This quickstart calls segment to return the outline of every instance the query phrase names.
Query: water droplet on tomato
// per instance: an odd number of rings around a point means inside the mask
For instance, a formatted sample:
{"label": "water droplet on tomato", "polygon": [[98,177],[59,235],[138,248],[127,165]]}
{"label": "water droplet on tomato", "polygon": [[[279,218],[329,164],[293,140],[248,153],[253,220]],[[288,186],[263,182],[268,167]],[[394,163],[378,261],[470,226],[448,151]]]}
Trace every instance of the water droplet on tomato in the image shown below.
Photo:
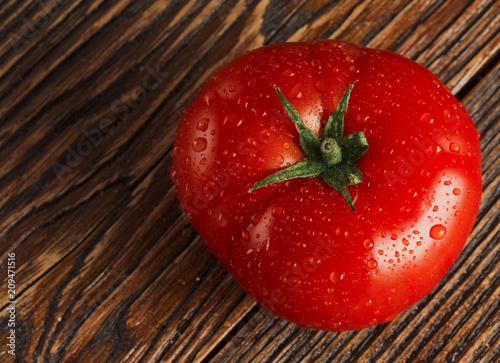
{"label": "water droplet on tomato", "polygon": [[246,241],[249,241],[250,240],[250,236],[249,232],[244,230],[243,232],[242,230],[242,239]]}
{"label": "water droplet on tomato", "polygon": [[381,255],[385,254],[384,253],[384,251],[380,249],[379,251],[378,249],[378,254]]}
{"label": "water droplet on tomato", "polygon": [[282,155],[278,155],[277,157],[276,155],[276,161],[278,164],[282,164],[284,161],[284,157]]}
{"label": "water droplet on tomato", "polygon": [[392,240],[396,240],[397,239],[397,235],[396,234],[392,234],[391,237]]}
{"label": "water droplet on tomato", "polygon": [[378,265],[376,260],[374,259],[370,259],[367,261],[367,265],[369,269],[375,269],[377,266]]}
{"label": "water droplet on tomato", "polygon": [[212,91],[208,91],[204,96],[204,99],[207,105],[209,105],[213,103],[216,100],[217,96],[217,92],[213,90],[210,90]]}
{"label": "water droplet on tomato", "polygon": [[333,283],[337,283],[342,280],[344,279],[344,273],[336,272],[338,271],[332,271],[330,275],[330,279]]}
{"label": "water droplet on tomato", "polygon": [[461,192],[462,191],[458,188],[454,188],[453,190],[453,194],[455,195],[459,195]]}
{"label": "water droplet on tomato", "polygon": [[226,216],[222,213],[219,213],[217,217],[217,221],[219,225],[219,226],[223,227],[227,225],[228,224],[228,220]]}
{"label": "water droplet on tomato", "polygon": [[278,206],[273,208],[271,213],[272,215],[272,216],[276,217],[282,215],[284,212],[284,208]]}
{"label": "water droplet on tomato", "polygon": [[449,147],[450,151],[455,153],[459,153],[460,151],[460,147],[459,145],[455,143],[451,143]]}
{"label": "water droplet on tomato", "polygon": [[437,145],[436,148],[435,152],[436,154],[440,154],[442,151],[443,150],[441,146],[439,145]]}
{"label": "water droplet on tomato", "polygon": [[336,95],[333,95],[331,99],[332,101],[333,106],[336,107],[338,104],[340,100],[340,97]]}
{"label": "water droplet on tomato", "polygon": [[321,62],[317,59],[313,59],[311,62],[312,67],[317,69],[321,69]]}
{"label": "water droplet on tomato", "polygon": [[290,148],[290,144],[288,142],[284,142],[286,143],[282,143],[284,144],[282,145],[285,150],[291,149]]}
{"label": "water droplet on tomato", "polygon": [[431,124],[434,123],[434,118],[432,114],[428,113],[424,113],[420,118],[421,123],[422,122]]}
{"label": "water droplet on tomato", "polygon": [[202,158],[200,161],[201,166],[202,165],[206,165],[207,161],[207,159],[206,158]]}
{"label": "water droplet on tomato", "polygon": [[405,246],[408,246],[409,244],[408,240],[405,238],[403,238],[402,241]]}
{"label": "water droplet on tomato", "polygon": [[370,239],[365,239],[363,243],[364,247],[368,250],[371,250],[374,246],[374,244],[372,240]]}
{"label": "water droplet on tomato", "polygon": [[197,152],[200,152],[206,149],[207,145],[207,140],[203,137],[199,137],[194,140],[192,146],[193,150]]}
{"label": "water droplet on tomato", "polygon": [[434,239],[440,240],[445,238],[446,234],[446,227],[440,224],[439,224],[432,226],[430,230],[430,237]]}
{"label": "water droplet on tomato", "polygon": [[208,127],[209,119],[205,118],[203,118],[199,120],[196,126],[197,129],[202,131],[206,131]]}
{"label": "water droplet on tomato", "polygon": [[444,182],[444,185],[451,185],[452,183],[452,182],[448,180]]}

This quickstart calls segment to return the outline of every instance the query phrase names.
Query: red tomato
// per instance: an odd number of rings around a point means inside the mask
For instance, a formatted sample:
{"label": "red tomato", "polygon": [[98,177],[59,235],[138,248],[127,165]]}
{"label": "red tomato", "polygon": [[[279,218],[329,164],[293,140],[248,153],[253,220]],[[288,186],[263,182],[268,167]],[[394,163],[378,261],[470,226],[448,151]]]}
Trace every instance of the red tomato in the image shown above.
{"label": "red tomato", "polygon": [[[415,62],[388,51],[370,49],[340,41],[326,40],[303,43],[275,44],[251,51],[225,65],[210,78],[184,113],[177,131],[173,153],[172,179],[176,185],[178,198],[186,214],[211,251],[250,295],[271,312],[300,326],[334,331],[359,329],[394,319],[397,314],[429,293],[455,261],[473,227],[481,197],[481,163],[478,133],[464,108],[437,77]],[[363,132],[370,147],[356,164],[362,174],[362,182],[347,187],[357,212],[351,209],[345,199],[320,176],[301,178],[271,184],[249,192],[254,184],[274,173],[308,159],[300,144],[297,128],[284,110],[274,86],[278,86],[286,99],[295,107],[307,127],[319,138],[327,121],[350,84],[354,84],[344,119],[344,135]]]}

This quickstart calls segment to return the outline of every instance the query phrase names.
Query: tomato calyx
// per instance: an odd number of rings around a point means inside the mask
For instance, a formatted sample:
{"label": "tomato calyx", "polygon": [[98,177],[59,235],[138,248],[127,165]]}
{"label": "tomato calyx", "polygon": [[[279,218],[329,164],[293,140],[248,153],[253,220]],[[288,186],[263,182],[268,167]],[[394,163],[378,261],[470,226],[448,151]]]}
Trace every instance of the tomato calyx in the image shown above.
{"label": "tomato calyx", "polygon": [[277,86],[274,87],[287,114],[295,125],[299,135],[300,146],[306,155],[307,160],[299,162],[287,168],[280,170],[256,183],[248,191],[249,193],[256,189],[275,183],[297,178],[321,176],[326,183],[340,193],[350,208],[355,212],[354,203],[347,189],[347,185],[354,185],[362,182],[362,173],[355,164],[368,149],[368,143],[363,132],[343,136],[344,118],[348,105],[350,94],[354,85],[350,84],[341,98],[334,112],[330,115],[320,138],[315,135],[313,131],[306,127],[301,117],[291,103],[286,99]]}

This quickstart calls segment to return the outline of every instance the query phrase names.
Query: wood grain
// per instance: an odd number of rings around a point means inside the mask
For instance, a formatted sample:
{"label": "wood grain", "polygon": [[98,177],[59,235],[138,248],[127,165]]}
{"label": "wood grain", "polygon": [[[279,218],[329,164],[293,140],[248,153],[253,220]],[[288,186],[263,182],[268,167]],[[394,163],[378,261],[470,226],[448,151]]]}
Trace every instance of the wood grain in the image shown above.
{"label": "wood grain", "polygon": [[[12,1],[0,1],[0,113],[0,259],[2,290],[0,325],[0,361],[11,362],[342,362],[499,362],[500,354],[500,2],[495,0],[410,0],[400,1],[250,0],[90,1],[78,0]],[[270,314],[249,298],[206,248],[178,205],[169,173],[174,133],[181,113],[210,74],[229,60],[253,48],[274,42],[337,38],[373,47],[393,50],[420,63],[439,76],[466,107],[481,134],[484,193],[476,225],[460,257],[440,284],[426,297],[391,322],[355,332],[333,333],[301,329]],[[16,254],[16,357],[8,355],[6,345],[8,333],[7,253]]]}

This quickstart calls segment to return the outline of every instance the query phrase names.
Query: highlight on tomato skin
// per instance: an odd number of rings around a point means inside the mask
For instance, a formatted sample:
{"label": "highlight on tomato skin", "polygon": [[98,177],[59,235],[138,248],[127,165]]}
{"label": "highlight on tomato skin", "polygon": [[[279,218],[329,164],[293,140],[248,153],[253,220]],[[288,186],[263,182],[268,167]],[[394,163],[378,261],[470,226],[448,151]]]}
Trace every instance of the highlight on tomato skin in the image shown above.
{"label": "highlight on tomato skin", "polygon": [[[275,44],[250,51],[226,64],[207,81],[183,114],[176,134],[171,175],[181,206],[209,249],[250,296],[272,313],[303,327],[333,331],[356,330],[388,321],[429,293],[445,275],[458,256],[474,225],[481,197],[481,159],[478,135],[466,110],[439,79],[417,63],[392,52],[372,49],[336,40]],[[338,154],[326,157],[333,149]]]}

